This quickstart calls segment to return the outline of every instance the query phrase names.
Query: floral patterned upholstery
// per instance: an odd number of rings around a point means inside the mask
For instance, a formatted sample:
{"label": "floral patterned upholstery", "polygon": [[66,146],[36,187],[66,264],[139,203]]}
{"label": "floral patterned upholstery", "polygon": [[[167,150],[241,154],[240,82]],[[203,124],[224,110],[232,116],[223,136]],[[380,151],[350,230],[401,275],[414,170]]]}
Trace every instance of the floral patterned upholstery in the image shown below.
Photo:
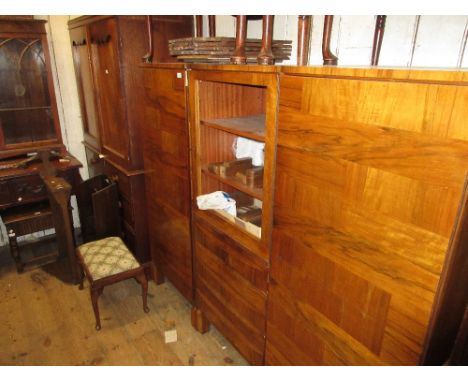
{"label": "floral patterned upholstery", "polygon": [[140,265],[133,255],[124,244],[120,237],[109,237],[99,240],[89,242],[78,247],[78,250],[93,279],[96,280],[140,267]]}

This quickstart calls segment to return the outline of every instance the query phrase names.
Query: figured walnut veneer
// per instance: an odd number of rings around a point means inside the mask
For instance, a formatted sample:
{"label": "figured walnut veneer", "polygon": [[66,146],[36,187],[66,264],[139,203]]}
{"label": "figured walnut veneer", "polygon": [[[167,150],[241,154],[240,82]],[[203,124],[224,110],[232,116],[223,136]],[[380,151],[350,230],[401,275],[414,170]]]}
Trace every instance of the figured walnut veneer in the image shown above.
{"label": "figured walnut veneer", "polygon": [[[435,344],[433,333],[445,321],[445,327],[455,327],[462,297],[452,300],[450,312],[439,306],[438,299],[445,291],[440,284],[457,282],[457,269],[448,274],[443,262],[463,266],[463,257],[453,250],[452,243],[458,236],[459,212],[464,203],[468,165],[468,86],[461,76],[450,72],[366,71],[311,69],[300,68],[296,74],[281,77],[275,190],[273,242],[271,258],[271,283],[269,291],[266,358],[266,364],[361,365],[396,364],[407,365],[425,362],[425,351]],[[438,362],[444,362],[442,353]]]}

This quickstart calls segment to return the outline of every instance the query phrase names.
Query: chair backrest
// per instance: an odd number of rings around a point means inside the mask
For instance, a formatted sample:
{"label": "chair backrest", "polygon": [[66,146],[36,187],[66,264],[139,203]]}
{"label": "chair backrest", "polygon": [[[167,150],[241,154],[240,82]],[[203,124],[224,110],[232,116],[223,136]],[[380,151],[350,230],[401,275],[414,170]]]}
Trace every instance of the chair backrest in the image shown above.
{"label": "chair backrest", "polygon": [[76,195],[79,212],[83,241],[84,243],[108,236],[121,236],[120,217],[120,212],[117,188],[115,184],[106,175],[99,175],[80,183],[76,188]]}

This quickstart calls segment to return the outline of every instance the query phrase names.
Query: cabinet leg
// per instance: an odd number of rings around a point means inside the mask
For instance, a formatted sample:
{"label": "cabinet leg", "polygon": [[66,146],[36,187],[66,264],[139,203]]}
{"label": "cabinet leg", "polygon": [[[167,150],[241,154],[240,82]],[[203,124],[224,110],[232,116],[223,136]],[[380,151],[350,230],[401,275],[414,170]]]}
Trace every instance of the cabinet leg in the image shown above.
{"label": "cabinet leg", "polygon": [[195,307],[193,307],[191,313],[191,323],[194,328],[199,332],[203,334],[210,330],[210,324],[208,320],[201,310]]}
{"label": "cabinet leg", "polygon": [[10,230],[8,234],[9,238],[9,243],[10,247],[11,255],[14,260],[16,264],[17,271],[18,273],[22,273],[24,269],[24,265],[21,260],[19,252],[19,249],[17,241],[16,234],[12,231],[14,230]]}

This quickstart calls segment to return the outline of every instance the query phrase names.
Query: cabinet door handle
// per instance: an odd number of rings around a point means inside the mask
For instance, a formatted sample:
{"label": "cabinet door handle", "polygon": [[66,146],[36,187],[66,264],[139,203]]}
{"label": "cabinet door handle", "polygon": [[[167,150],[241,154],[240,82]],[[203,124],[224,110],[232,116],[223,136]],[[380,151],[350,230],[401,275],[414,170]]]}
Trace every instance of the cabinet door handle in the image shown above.
{"label": "cabinet door handle", "polygon": [[102,154],[98,154],[98,158],[101,159],[105,159],[106,157],[106,155]]}

